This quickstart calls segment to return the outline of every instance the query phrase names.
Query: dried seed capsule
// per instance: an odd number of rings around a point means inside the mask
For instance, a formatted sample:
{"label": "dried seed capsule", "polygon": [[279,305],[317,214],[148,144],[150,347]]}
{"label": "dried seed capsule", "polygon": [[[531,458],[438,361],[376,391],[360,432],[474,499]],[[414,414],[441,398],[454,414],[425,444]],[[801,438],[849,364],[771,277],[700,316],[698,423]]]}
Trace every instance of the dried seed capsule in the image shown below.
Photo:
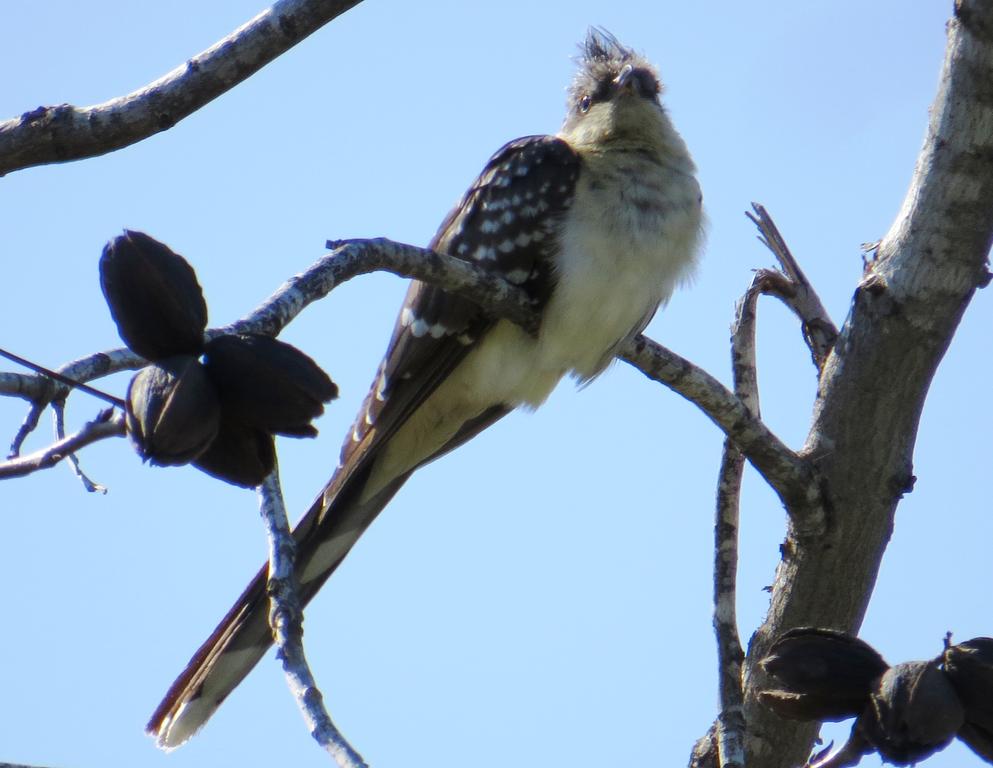
{"label": "dried seed capsule", "polygon": [[855,725],[884,760],[899,765],[909,765],[923,760],[946,746],[955,736],[964,723],[964,709],[946,674],[939,667],[937,661],[900,663],[886,671],[870,696],[870,702]]}
{"label": "dried seed capsule", "polygon": [[993,733],[982,726],[971,722],[966,722],[958,732],[958,738],[968,746],[979,756],[989,763],[993,764]]}
{"label": "dried seed capsule", "polygon": [[208,449],[197,458],[193,465],[210,475],[240,487],[251,488],[260,484],[275,466],[275,452],[272,435],[260,429],[248,426],[238,421],[223,417],[217,436]]}
{"label": "dried seed capsule", "polygon": [[177,356],[144,368],[133,377],[128,387],[126,419],[129,437],[142,459],[154,465],[179,465],[188,463],[205,451],[217,434],[220,418],[219,402],[214,387],[202,367],[193,356]]}
{"label": "dried seed capsule", "polygon": [[99,264],[101,286],[122,340],[135,352],[149,360],[156,361],[180,354],[200,355],[203,348],[203,336],[207,320],[207,307],[194,271],[186,261],[163,244],[141,232],[125,230],[124,234],[110,241],[104,248]]}
{"label": "dried seed capsule", "polygon": [[815,628],[797,628],[784,633],[774,643],[761,663],[762,668],[782,687],[759,692],[760,701],[781,716],[801,720],[839,720],[854,716],[863,710],[875,682],[889,667],[881,656],[865,642],[844,632]]}
{"label": "dried seed capsule", "polygon": [[946,648],[941,658],[945,671],[965,708],[967,721],[978,725],[988,732],[993,732],[993,638],[979,637]]}
{"label": "dried seed capsule", "polygon": [[206,345],[205,365],[218,390],[226,414],[246,424],[269,432],[300,437],[317,435],[310,421],[323,413],[323,404],[337,396],[337,387],[312,359],[294,347],[267,336],[255,335],[226,335],[215,338]]}

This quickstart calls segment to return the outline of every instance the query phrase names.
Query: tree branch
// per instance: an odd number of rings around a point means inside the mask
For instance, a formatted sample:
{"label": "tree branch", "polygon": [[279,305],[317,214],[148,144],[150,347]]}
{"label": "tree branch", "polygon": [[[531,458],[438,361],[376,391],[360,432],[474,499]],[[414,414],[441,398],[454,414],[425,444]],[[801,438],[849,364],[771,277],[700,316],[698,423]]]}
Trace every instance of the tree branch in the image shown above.
{"label": "tree branch", "polygon": [[[120,408],[125,405],[123,400],[91,387],[79,381],[70,378],[50,369],[44,367],[13,353],[8,350],[0,348],[0,356],[10,360],[29,369],[36,373],[44,375],[43,377],[87,393]],[[12,378],[11,385],[20,389],[28,383]],[[0,377],[0,387],[4,382]],[[16,374],[8,374],[14,378]],[[16,394],[23,394],[19,390]]]}
{"label": "tree branch", "polygon": [[228,36],[157,80],[127,95],[94,106],[78,107],[68,104],[38,108],[0,123],[0,175],[38,165],[75,160],[104,154],[137,142],[168,129],[251,75],[336,17],[357,4],[360,0],[280,0]]}
{"label": "tree branch", "polygon": [[795,527],[805,536],[815,536],[822,532],[825,524],[818,482],[809,464],[781,442],[740,400],[712,376],[680,356],[640,334],[622,349],[618,356],[651,378],[664,384],[695,404],[733,441],[777,493],[793,516]]}
{"label": "tree branch", "polygon": [[354,277],[376,271],[387,271],[399,276],[423,280],[476,303],[494,316],[505,318],[533,332],[537,327],[537,313],[524,291],[495,274],[464,260],[433,251],[380,238],[328,241],[327,246],[331,251],[303,273],[290,279],[244,319],[213,333],[251,332],[275,335],[310,303],[325,296],[338,286]]}
{"label": "tree branch", "polygon": [[115,412],[111,409],[106,409],[92,421],[88,422],[76,433],[64,438],[41,450],[27,456],[14,458],[0,463],[0,479],[19,477],[41,470],[50,468],[73,453],[90,444],[109,437],[121,437],[125,435],[124,415],[119,412]]}
{"label": "tree branch", "polygon": [[932,378],[976,288],[988,283],[987,258],[993,235],[993,127],[990,120],[990,84],[993,80],[993,5],[982,0],[956,0],[954,19],[949,23],[946,54],[927,135],[904,205],[857,289],[849,315],[822,369],[810,432],[801,455],[815,464],[828,506],[829,527],[817,541],[801,538],[790,522],[766,620],[752,637],[745,668],[748,765],[757,768],[789,768],[806,761],[817,727],[785,721],[764,708],[756,695],[765,682],[758,664],[779,632],[795,626],[820,626],[855,631],[862,620],[893,525],[896,505],[914,483],[912,460],[919,419]]}
{"label": "tree branch", "polygon": [[[80,480],[87,492],[107,493],[106,487],[94,482],[83,472],[79,460],[74,451],[69,451],[65,456],[75,476]],[[53,417],[56,437],[59,442],[66,440],[65,427],[65,401],[57,400],[52,403],[53,409]]]}
{"label": "tree branch", "polygon": [[[724,444],[718,483],[715,528],[714,595],[714,626],[717,639],[720,710],[715,728],[718,765],[722,768],[744,768],[747,725],[745,720],[742,669],[744,654],[739,637],[736,614],[736,592],[738,560],[740,493],[745,457],[729,437]],[[735,393],[751,414],[758,418],[760,414],[755,347],[755,334],[757,299],[763,290],[764,275],[756,274],[751,285],[737,305],[736,318],[732,330],[732,365]]]}
{"label": "tree branch", "polygon": [[0,763],[0,768],[41,768],[38,766],[31,766],[19,764]]}
{"label": "tree branch", "polygon": [[294,566],[296,546],[290,530],[280,486],[277,467],[258,489],[261,516],[265,524],[269,545],[269,574],[267,590],[270,600],[269,619],[277,649],[277,656],[281,660],[288,685],[300,709],[309,730],[314,738],[331,756],[340,768],[367,768],[361,757],[347,742],[333,723],[323,703],[323,698],[307,662],[302,642],[303,630],[303,611],[299,601]]}
{"label": "tree branch", "polygon": [[44,378],[36,375],[13,372],[0,372],[0,394],[8,396],[15,396],[27,400],[32,401],[44,398],[51,387],[51,383]]}
{"label": "tree branch", "polygon": [[752,202],[753,212],[746,212],[746,216],[757,226],[760,232],[759,240],[774,254],[782,269],[782,273],[768,271],[763,293],[776,296],[786,304],[800,320],[804,339],[810,350],[815,366],[821,370],[838,337],[838,331],[808,279],[795,259],[771,217],[763,205]]}
{"label": "tree branch", "polygon": [[[0,395],[18,396],[31,400],[32,405],[12,441],[9,453],[10,458],[18,456],[24,441],[37,427],[41,414],[51,402],[65,399],[73,387],[55,382],[46,375],[31,375],[0,373]],[[61,377],[77,382],[86,382],[121,371],[139,369],[148,362],[125,347],[113,351],[97,353],[66,364],[56,371]],[[13,384],[8,391],[4,386],[5,382]]]}

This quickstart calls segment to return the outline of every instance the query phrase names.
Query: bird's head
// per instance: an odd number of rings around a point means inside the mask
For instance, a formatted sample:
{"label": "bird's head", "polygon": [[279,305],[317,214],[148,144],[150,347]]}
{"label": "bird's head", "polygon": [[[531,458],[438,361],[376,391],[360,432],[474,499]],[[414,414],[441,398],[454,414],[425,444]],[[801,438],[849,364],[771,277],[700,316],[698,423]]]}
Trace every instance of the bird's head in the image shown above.
{"label": "bird's head", "polygon": [[657,71],[646,59],[623,45],[610,32],[592,27],[582,45],[577,74],[568,92],[567,115],[561,131],[575,146],[602,147],[630,145],[652,149],[664,149],[674,131],[660,103],[662,87]]}

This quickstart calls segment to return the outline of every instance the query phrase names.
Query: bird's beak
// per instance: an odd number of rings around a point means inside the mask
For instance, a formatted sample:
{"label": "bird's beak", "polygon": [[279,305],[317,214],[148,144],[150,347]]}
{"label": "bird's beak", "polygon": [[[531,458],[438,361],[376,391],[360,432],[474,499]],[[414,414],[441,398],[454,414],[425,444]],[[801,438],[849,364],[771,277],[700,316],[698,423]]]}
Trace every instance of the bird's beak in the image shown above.
{"label": "bird's beak", "polygon": [[633,89],[635,85],[635,79],[633,78],[634,68],[632,64],[627,64],[622,69],[614,81],[618,88],[624,88]]}

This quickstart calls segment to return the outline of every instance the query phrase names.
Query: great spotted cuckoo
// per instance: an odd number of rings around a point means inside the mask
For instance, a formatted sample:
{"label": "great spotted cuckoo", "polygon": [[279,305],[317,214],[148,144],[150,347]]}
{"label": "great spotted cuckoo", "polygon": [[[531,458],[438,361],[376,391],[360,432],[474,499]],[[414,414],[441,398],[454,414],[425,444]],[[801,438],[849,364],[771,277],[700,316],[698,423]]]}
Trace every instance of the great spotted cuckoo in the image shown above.
{"label": "great spotted cuckoo", "polygon": [[[538,407],[566,373],[586,383],[602,372],[625,341],[640,332],[680,281],[692,272],[701,236],[701,196],[692,159],[660,102],[661,85],[655,68],[606,32],[592,30],[583,44],[577,75],[569,91],[567,115],[559,134],[520,138],[499,149],[442,224],[428,247],[488,268],[525,290],[540,310],[540,329],[533,335],[506,320],[494,319],[469,302],[423,282],[411,283],[385,355],[341,453],[340,463],[327,485],[293,532],[298,546],[296,571],[304,603],[314,596],[373,520],[416,469],[457,447],[518,406]],[[267,619],[266,570],[264,566],[170,689],[146,727],[162,748],[175,748],[195,733],[261,658],[272,642]]]}

